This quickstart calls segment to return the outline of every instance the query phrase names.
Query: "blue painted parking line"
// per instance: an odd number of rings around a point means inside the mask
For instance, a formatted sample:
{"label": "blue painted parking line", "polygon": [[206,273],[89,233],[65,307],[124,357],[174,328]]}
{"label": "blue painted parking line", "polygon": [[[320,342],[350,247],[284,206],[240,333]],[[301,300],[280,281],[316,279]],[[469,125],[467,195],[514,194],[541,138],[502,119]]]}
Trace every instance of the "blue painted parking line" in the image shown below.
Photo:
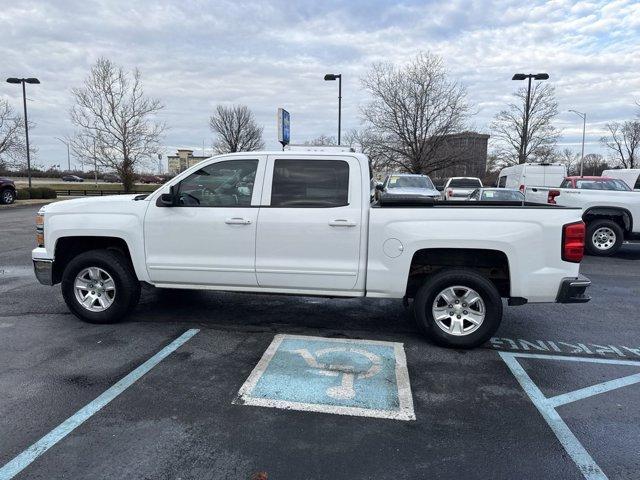
{"label": "blue painted parking line", "polygon": [[159,363],[198,333],[199,329],[190,329],[161,350],[123,378],[91,402],[82,408],[39,440],[6,464],[0,470],[0,480],[7,480],[11,479],[92,416],[108,404],[148,372]]}
{"label": "blue painted parking line", "polygon": [[358,416],[364,416],[402,420],[414,420],[415,416],[404,350],[401,343],[363,340],[337,339],[290,335],[276,335],[249,377],[239,391],[234,403],[248,405]]}
{"label": "blue painted parking line", "polygon": [[548,424],[569,455],[576,464],[585,478],[589,480],[604,480],[608,478],[602,470],[593,459],[557,412],[556,408],[563,405],[605,393],[612,390],[635,384],[640,382],[640,374],[629,375],[619,378],[551,397],[546,397],[526,372],[516,358],[522,358],[605,364],[615,365],[636,366],[640,367],[640,362],[627,360],[600,359],[538,354],[499,352],[500,356],[507,365],[531,400]]}

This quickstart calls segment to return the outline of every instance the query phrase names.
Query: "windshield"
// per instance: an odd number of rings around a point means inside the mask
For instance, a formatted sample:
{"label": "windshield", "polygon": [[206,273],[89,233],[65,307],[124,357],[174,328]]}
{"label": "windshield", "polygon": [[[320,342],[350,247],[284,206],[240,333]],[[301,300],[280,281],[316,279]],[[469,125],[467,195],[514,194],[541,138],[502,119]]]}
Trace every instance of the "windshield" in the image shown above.
{"label": "windshield", "polygon": [[580,189],[597,190],[604,190],[627,191],[631,190],[629,186],[624,182],[620,180],[616,179],[594,180],[584,180],[580,179],[576,181],[576,188]]}
{"label": "windshield", "polygon": [[524,195],[520,192],[516,190],[499,190],[483,190],[481,200],[498,201],[516,201],[520,202],[524,200]]}
{"label": "windshield", "polygon": [[410,188],[431,189],[435,188],[429,177],[423,176],[391,176],[388,183],[387,188]]}
{"label": "windshield", "polygon": [[483,187],[479,179],[471,178],[460,178],[458,179],[451,179],[451,180],[448,186],[454,188],[472,188]]}

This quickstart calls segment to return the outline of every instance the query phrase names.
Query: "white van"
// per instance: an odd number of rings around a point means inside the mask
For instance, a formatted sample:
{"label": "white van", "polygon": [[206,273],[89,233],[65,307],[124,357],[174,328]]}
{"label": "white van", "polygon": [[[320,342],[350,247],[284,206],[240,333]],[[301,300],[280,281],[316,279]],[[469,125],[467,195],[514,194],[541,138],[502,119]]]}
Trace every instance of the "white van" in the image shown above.
{"label": "white van", "polygon": [[635,191],[640,191],[640,169],[612,169],[608,170],[604,170],[600,176],[619,179],[624,181],[629,187]]}
{"label": "white van", "polygon": [[538,186],[559,187],[561,183],[567,175],[566,165],[558,163],[540,164],[542,163],[525,163],[504,168],[500,171],[497,186],[501,188],[519,189],[523,194],[526,186]]}

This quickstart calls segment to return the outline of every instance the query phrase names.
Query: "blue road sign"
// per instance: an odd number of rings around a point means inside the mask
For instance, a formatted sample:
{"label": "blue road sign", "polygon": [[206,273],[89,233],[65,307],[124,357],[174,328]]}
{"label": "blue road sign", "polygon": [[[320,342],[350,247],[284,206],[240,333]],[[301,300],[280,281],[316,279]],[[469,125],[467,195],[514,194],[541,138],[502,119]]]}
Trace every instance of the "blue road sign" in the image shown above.
{"label": "blue road sign", "polygon": [[290,144],[290,116],[289,112],[281,108],[278,108],[277,120],[278,124],[278,140],[283,146]]}
{"label": "blue road sign", "polygon": [[338,414],[410,420],[415,419],[405,355],[402,344],[398,343],[362,340],[336,339],[289,335],[277,335],[250,376],[240,390],[234,403],[279,408],[322,412]]}

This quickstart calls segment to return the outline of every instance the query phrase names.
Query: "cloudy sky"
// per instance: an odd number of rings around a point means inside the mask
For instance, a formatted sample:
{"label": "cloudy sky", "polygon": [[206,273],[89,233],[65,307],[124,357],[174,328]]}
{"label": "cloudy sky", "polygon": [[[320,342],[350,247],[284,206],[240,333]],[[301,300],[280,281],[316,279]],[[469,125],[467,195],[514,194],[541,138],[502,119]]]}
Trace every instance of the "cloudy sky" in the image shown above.
{"label": "cloudy sky", "polygon": [[[563,132],[561,144],[579,150],[582,121],[568,109],[588,112],[587,152],[602,152],[598,140],[607,121],[631,119],[638,110],[633,101],[640,98],[640,3],[636,0],[599,1],[412,1],[400,2],[376,0],[326,1],[214,1],[194,0],[108,1],[72,0],[13,2],[2,0],[0,10],[0,73],[4,76],[37,76],[43,84],[28,89],[30,119],[37,123],[32,139],[39,149],[38,164],[66,163],[66,148],[54,138],[73,133],[69,118],[70,88],[80,86],[92,63],[102,55],[129,69],[140,67],[147,93],[161,99],[165,106],[161,116],[169,127],[165,140],[165,155],[179,148],[209,149],[212,139],[207,120],[216,103],[243,103],[251,106],[263,127],[267,147],[277,148],[275,113],[279,105],[291,111],[293,144],[324,134],[335,135],[337,127],[337,83],[322,81],[326,72],[343,73],[343,130],[359,126],[359,106],[367,99],[358,80],[373,62],[384,60],[403,63],[423,49],[442,56],[452,76],[465,85],[477,113],[472,120],[472,128],[489,133],[488,124],[519,84],[510,80],[513,72],[548,72],[556,89],[561,112],[556,123]],[[2,82],[0,95],[21,109],[20,89]]]}

